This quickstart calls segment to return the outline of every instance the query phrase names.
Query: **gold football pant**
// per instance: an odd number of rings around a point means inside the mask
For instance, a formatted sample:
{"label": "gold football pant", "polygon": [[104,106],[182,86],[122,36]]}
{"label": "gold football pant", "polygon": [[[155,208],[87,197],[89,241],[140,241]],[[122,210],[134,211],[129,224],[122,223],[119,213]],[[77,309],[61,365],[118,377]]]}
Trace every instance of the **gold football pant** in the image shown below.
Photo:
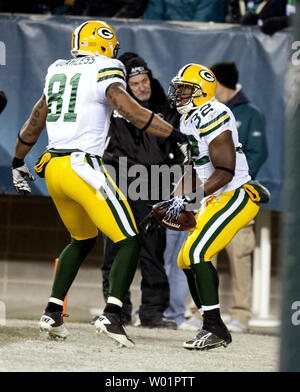
{"label": "gold football pant", "polygon": [[97,159],[98,165],[98,169],[105,174],[108,192],[103,190],[97,191],[76,174],[72,169],[70,165],[70,155],[52,158],[46,167],[45,178],[48,189],[51,196],[62,220],[72,237],[77,240],[83,240],[97,236],[98,229],[114,242],[118,242],[130,237],[135,236],[138,232],[132,212],[128,203],[106,171],[100,160]]}
{"label": "gold football pant", "polygon": [[259,204],[252,201],[244,189],[241,188],[236,190],[225,193],[216,197],[210,197],[199,210],[196,216],[197,225],[190,233],[184,243],[178,256],[178,266],[182,269],[190,268],[191,264],[210,261],[212,257],[223,249],[230,242],[233,237],[240,229],[246,225],[255,217],[259,210]]}
{"label": "gold football pant", "polygon": [[[52,158],[45,169],[45,178],[48,189],[62,220],[73,238],[70,243],[61,253],[51,295],[52,301],[63,300],[71,285],[81,264],[93,245],[92,241],[97,237],[99,229],[114,242],[118,243],[119,249],[110,272],[109,281],[109,300],[120,305],[132,281],[136,270],[140,246],[136,224],[129,205],[105,170],[100,159],[86,155],[90,165],[105,175],[105,184],[97,191],[72,170],[70,163],[70,155]],[[91,170],[91,175],[95,174]]]}
{"label": "gold football pant", "polygon": [[233,191],[225,193],[216,197],[211,197],[205,201],[196,216],[197,225],[190,233],[183,245],[178,256],[178,266],[185,271],[191,294],[196,305],[204,310],[204,321],[206,316],[206,312],[214,309],[219,308],[218,286],[219,282],[217,273],[211,262],[211,258],[225,247],[237,232],[241,228],[251,221],[256,215],[259,210],[259,205],[251,200],[248,194],[242,189],[238,189]]}

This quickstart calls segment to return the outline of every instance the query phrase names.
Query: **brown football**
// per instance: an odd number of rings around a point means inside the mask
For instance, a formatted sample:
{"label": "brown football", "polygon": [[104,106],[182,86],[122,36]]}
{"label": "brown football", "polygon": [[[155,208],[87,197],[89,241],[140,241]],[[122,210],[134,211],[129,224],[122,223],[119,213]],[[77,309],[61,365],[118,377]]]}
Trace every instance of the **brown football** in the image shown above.
{"label": "brown football", "polygon": [[160,225],[171,230],[180,231],[185,231],[191,229],[196,226],[196,221],[194,215],[191,211],[183,211],[179,216],[177,220],[173,220],[169,221],[169,222],[162,218],[162,216],[167,209],[169,207],[165,207],[161,209],[160,208],[160,207],[163,202],[161,202],[154,205],[153,204],[152,211],[153,213]]}

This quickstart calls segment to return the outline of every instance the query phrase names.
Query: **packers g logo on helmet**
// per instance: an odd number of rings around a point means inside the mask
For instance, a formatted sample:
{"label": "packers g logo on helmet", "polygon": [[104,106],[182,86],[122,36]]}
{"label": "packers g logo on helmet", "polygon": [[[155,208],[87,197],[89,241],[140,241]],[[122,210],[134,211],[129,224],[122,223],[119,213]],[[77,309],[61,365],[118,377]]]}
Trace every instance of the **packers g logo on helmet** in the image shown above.
{"label": "packers g logo on helmet", "polygon": [[119,46],[115,33],[111,26],[104,22],[100,21],[89,21],[83,23],[78,27],[74,31],[72,37],[72,48],[71,52],[72,56],[76,57],[79,55],[87,55],[96,56],[101,55],[109,57],[116,57]]}
{"label": "packers g logo on helmet", "polygon": [[105,27],[101,27],[103,28],[99,28],[97,32],[98,32],[99,36],[101,36],[103,38],[108,39],[112,39],[114,34],[113,33],[112,31]]}
{"label": "packers g logo on helmet", "polygon": [[210,82],[212,82],[216,79],[215,78],[211,71],[205,70],[201,70],[199,73],[202,78]]}
{"label": "packers g logo on helmet", "polygon": [[[199,64],[187,64],[179,70],[176,76],[172,79],[168,94],[168,96],[172,106],[177,108],[178,112],[182,114],[187,113],[194,108],[198,107],[209,101],[215,96],[216,84],[216,80],[215,76],[211,70],[204,66]],[[180,100],[186,101],[182,105]],[[188,95],[185,90],[189,90]],[[190,87],[185,89],[185,86],[189,86]]]}

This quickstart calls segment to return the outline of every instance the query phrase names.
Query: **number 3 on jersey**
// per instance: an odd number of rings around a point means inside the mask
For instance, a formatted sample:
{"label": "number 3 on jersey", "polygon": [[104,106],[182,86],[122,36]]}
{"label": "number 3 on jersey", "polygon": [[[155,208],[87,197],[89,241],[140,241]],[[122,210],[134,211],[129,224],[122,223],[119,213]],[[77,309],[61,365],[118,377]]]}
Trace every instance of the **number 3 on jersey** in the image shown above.
{"label": "number 3 on jersey", "polygon": [[80,79],[81,74],[77,72],[70,80],[69,84],[72,86],[70,96],[68,97],[64,97],[64,94],[67,82],[67,78],[65,74],[56,74],[52,76],[49,82],[48,91],[48,105],[49,113],[47,116],[47,122],[54,122],[58,120],[62,114],[63,100],[64,99],[68,98],[68,112],[64,114],[63,121],[68,122],[75,122],[77,115],[74,111],[76,102],[78,84]]}

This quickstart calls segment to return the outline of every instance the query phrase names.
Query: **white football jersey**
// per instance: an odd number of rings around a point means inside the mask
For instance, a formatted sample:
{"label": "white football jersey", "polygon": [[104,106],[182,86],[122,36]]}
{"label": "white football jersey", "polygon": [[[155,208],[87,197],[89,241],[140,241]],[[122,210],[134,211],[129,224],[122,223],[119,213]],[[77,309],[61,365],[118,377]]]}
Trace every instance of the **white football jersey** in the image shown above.
{"label": "white football jersey", "polygon": [[228,107],[213,99],[194,110],[190,115],[182,115],[180,125],[180,131],[188,136],[192,149],[193,166],[196,171],[199,178],[203,183],[208,179],[214,170],[213,166],[210,159],[209,148],[211,141],[223,132],[229,129],[232,133],[232,137],[236,152],[236,161],[235,174],[232,180],[223,187],[216,191],[213,195],[218,195],[236,189],[251,179],[249,173],[248,166],[245,155],[242,150],[242,146],[239,142],[235,119],[234,115]]}
{"label": "white football jersey", "polygon": [[124,66],[119,60],[102,56],[90,57],[86,56],[65,60],[57,60],[49,67],[45,82],[44,94],[45,94],[49,111],[46,122],[48,137],[48,144],[47,148],[64,149],[78,149],[93,154],[102,156],[109,127],[112,108],[106,98],[106,90],[109,85],[115,82],[122,83],[126,89],[126,71]]}

